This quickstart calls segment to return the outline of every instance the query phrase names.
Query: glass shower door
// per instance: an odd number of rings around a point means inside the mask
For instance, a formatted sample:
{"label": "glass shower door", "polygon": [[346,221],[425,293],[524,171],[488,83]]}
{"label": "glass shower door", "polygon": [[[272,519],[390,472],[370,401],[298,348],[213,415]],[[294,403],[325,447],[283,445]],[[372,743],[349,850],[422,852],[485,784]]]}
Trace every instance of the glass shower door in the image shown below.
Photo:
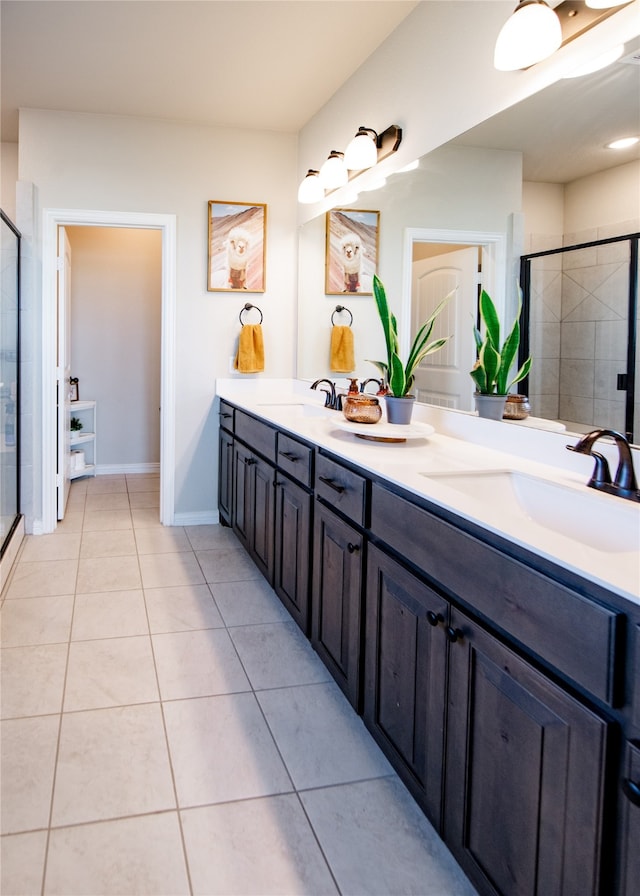
{"label": "glass shower door", "polygon": [[1,220],[0,273],[0,555],[4,550],[7,539],[19,517],[19,392],[18,385],[19,363],[19,298],[20,276],[20,234],[4,213],[0,211]]}

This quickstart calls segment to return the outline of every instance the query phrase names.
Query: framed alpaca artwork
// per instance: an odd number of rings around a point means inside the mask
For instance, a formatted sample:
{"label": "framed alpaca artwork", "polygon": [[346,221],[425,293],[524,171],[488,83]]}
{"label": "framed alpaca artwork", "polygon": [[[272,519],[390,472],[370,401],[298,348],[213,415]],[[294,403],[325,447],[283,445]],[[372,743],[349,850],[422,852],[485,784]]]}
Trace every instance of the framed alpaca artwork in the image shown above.
{"label": "framed alpaca artwork", "polygon": [[330,295],[359,294],[364,295],[373,295],[373,276],[377,271],[379,240],[379,231],[380,211],[340,209],[331,209],[326,216],[325,294]]}
{"label": "framed alpaca artwork", "polygon": [[264,292],[265,288],[266,204],[237,203],[212,200],[208,202],[208,266],[207,291]]}

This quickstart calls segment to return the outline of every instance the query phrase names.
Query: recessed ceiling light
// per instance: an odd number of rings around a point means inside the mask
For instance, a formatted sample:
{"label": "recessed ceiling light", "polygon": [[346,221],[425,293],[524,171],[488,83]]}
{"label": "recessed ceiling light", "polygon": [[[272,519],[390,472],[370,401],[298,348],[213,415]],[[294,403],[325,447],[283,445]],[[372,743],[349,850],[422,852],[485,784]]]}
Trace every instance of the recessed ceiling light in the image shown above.
{"label": "recessed ceiling light", "polygon": [[627,137],[618,139],[607,144],[605,148],[614,149],[624,149],[634,145],[639,142],[640,138],[636,136],[632,137]]}

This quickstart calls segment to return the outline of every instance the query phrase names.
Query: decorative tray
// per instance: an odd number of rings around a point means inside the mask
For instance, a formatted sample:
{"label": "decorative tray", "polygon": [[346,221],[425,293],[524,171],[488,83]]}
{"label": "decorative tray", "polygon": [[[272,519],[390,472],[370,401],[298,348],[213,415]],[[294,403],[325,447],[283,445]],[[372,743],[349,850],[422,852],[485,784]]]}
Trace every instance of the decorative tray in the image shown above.
{"label": "decorative tray", "polygon": [[434,426],[424,423],[412,423],[407,425],[391,424],[383,421],[373,424],[362,424],[345,420],[334,421],[334,425],[345,432],[349,432],[360,438],[373,441],[399,443],[410,439],[424,439],[435,432]]}

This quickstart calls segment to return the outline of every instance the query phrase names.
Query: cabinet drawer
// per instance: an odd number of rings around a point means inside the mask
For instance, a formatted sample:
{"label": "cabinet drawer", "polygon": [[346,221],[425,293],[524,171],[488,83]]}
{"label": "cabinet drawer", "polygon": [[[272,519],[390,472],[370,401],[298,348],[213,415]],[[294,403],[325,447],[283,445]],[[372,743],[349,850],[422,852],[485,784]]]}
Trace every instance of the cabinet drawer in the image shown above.
{"label": "cabinet drawer", "polygon": [[363,477],[344,467],[340,464],[318,453],[316,460],[315,492],[317,496],[334,509],[338,510],[359,525],[364,526],[366,517],[366,492],[367,480]]}
{"label": "cabinet drawer", "polygon": [[233,406],[221,399],[220,401],[219,414],[219,423],[220,427],[225,429],[228,431],[233,433],[234,429],[234,422],[235,410]]}
{"label": "cabinet drawer", "polygon": [[275,462],[276,450],[276,431],[268,425],[239,410],[235,410],[235,435],[251,448],[271,462]]}
{"label": "cabinet drawer", "polygon": [[618,664],[623,663],[623,615],[586,598],[494,548],[459,530],[423,509],[375,484],[372,491],[371,530],[380,538],[445,588],[481,614],[494,620],[502,629],[540,657],[594,695],[612,705],[620,703]]}
{"label": "cabinet drawer", "polygon": [[311,448],[292,437],[281,432],[277,433],[277,466],[306,487],[311,487],[312,465],[313,452]]}

